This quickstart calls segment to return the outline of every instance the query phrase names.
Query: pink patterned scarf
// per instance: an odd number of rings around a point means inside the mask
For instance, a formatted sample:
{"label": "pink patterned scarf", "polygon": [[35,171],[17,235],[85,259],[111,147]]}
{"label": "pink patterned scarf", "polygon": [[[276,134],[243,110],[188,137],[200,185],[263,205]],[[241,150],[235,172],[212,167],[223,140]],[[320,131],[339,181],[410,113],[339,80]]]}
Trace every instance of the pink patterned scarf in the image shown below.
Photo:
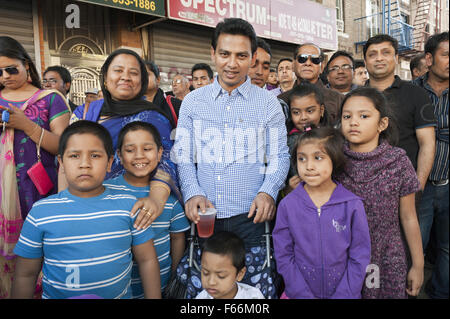
{"label": "pink patterned scarf", "polygon": [[[6,128],[2,133],[0,137],[0,254],[7,259],[11,259],[15,257],[13,250],[19,238],[23,222],[20,205],[19,198],[13,147],[14,143],[14,128]],[[54,90],[38,90],[34,95],[21,106],[22,112],[30,105],[49,94],[54,92]]]}

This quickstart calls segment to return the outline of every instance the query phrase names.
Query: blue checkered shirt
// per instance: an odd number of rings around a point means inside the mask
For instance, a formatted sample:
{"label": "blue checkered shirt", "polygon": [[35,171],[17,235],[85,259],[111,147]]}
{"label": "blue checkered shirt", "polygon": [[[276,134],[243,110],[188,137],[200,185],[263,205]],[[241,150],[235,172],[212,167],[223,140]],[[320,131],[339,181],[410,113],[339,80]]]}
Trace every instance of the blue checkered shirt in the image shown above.
{"label": "blue checkered shirt", "polygon": [[217,218],[227,218],[249,212],[252,203],[258,192],[265,192],[276,200],[279,190],[283,187],[289,168],[289,156],[284,114],[276,97],[268,91],[251,84],[249,78],[230,94],[221,87],[217,77],[213,83],[190,92],[183,100],[176,132],[176,140],[170,156],[177,163],[181,189],[185,202],[194,196],[201,195],[210,200],[217,210]]}

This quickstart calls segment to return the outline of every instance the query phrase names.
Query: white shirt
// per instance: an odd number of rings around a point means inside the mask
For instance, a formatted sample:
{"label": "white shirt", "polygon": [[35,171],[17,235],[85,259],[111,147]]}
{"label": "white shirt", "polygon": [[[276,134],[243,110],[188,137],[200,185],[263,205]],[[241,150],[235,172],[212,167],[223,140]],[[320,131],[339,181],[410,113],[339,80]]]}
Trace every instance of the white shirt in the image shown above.
{"label": "white shirt", "polygon": [[[243,283],[237,282],[238,288],[238,289],[236,296],[232,299],[265,299],[265,298],[259,289]],[[204,290],[200,293],[199,293],[195,299],[215,299],[205,290]]]}

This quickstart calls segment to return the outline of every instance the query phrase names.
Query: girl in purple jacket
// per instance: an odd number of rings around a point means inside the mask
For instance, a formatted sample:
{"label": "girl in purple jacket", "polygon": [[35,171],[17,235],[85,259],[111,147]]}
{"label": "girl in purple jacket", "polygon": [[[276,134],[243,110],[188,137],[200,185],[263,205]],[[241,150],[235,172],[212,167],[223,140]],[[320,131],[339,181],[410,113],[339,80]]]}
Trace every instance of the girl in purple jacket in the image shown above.
{"label": "girl in purple jacket", "polygon": [[334,128],[323,127],[308,131],[300,136],[291,155],[292,163],[296,167],[302,182],[280,202],[273,232],[274,251],[278,272],[284,277],[285,289],[282,298],[360,298],[367,267],[370,260],[370,241],[369,230],[362,200],[332,179],[342,170],[344,163],[344,155],[342,151],[342,137]]}

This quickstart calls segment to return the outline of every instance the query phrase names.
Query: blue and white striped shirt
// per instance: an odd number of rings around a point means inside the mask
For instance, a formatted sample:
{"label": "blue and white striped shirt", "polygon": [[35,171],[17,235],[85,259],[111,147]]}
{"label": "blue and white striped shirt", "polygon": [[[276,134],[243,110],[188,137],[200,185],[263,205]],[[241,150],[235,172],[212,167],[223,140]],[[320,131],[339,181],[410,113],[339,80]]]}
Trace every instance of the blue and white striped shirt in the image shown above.
{"label": "blue and white striped shirt", "polygon": [[276,200],[279,190],[284,184],[289,167],[289,156],[286,137],[285,117],[277,98],[268,91],[251,84],[249,78],[230,94],[220,86],[217,76],[212,84],[190,92],[183,100],[176,132],[176,141],[171,153],[172,160],[177,163],[181,189],[185,202],[194,196],[199,195],[207,197],[217,209],[217,218],[227,218],[248,212],[254,199],[259,192],[265,192]]}
{"label": "blue and white striped shirt", "polygon": [[[171,194],[165,204],[163,213],[150,225],[154,232],[155,236],[153,241],[160,267],[161,285],[162,291],[166,287],[171,275],[172,259],[171,254],[171,242],[170,233],[176,233],[183,232],[190,229],[190,225],[185,215],[183,208],[175,196]],[[115,178],[105,181],[103,185],[140,198],[149,196],[150,186],[142,187],[132,186],[125,180],[123,174]],[[140,277],[138,265],[135,261],[133,265],[131,290],[133,299],[144,298],[144,293]]]}
{"label": "blue and white striped shirt", "polygon": [[441,96],[437,96],[435,92],[427,82],[428,80],[428,72],[426,74],[414,80],[413,83],[425,89],[429,96],[434,106],[434,112],[437,120],[436,135],[436,150],[434,163],[428,179],[434,181],[439,181],[448,179],[449,163],[449,90],[448,88],[442,92]]}
{"label": "blue and white striped shirt", "polygon": [[151,227],[143,230],[138,230],[133,227],[135,217],[131,217],[130,212],[136,200],[134,196],[118,191],[106,188],[104,192],[99,196],[88,198],[80,198],[71,194],[67,189],[59,193],[36,202],[25,220],[19,240],[14,249],[15,254],[25,258],[43,258],[43,298],[51,298],[62,299],[88,294],[96,295],[107,299],[132,297],[130,289],[132,264],[132,246],[142,244],[154,238],[154,233]]}

